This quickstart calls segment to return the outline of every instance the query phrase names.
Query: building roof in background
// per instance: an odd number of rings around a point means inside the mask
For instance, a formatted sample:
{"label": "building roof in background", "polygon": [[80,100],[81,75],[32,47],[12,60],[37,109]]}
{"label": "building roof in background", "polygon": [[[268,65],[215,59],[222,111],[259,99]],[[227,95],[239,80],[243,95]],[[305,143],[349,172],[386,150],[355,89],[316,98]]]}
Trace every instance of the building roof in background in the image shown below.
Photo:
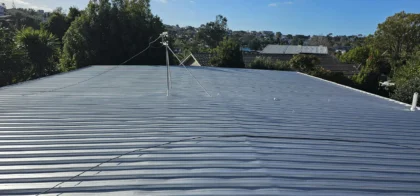
{"label": "building roof in background", "polygon": [[307,54],[328,54],[328,48],[325,46],[311,46],[291,45],[267,45],[261,52],[261,53],[268,54],[300,54],[304,53]]}
{"label": "building roof in background", "polygon": [[212,54],[210,53],[191,53],[190,55],[185,58],[182,62],[183,63],[187,62],[190,58],[192,58],[200,64],[200,66],[212,66],[212,64],[210,63],[212,56]]}
{"label": "building roof in background", "polygon": [[6,87],[0,89],[0,190],[3,195],[82,195],[92,194],[101,195],[286,195],[419,195],[420,171],[420,112],[409,112],[409,106],[403,105],[294,72],[202,67],[188,67],[193,75],[200,81],[201,85],[182,67],[176,66],[171,68],[172,87],[170,96],[166,97],[166,66],[94,66],[83,69]]}
{"label": "building roof in background", "polygon": [[[347,76],[351,76],[358,73],[358,70],[351,64],[347,64],[341,63],[336,59],[330,55],[328,55],[320,54],[322,55],[314,54],[319,58],[321,62],[320,66],[324,68],[333,72],[340,72]],[[249,65],[258,57],[268,57],[275,61],[288,61],[294,56],[290,54],[274,54],[252,53],[243,53],[243,60],[245,65]],[[210,60],[213,54],[207,53],[193,53],[188,56],[182,61],[183,64],[190,65],[189,63],[197,63],[201,66],[212,66]]]}

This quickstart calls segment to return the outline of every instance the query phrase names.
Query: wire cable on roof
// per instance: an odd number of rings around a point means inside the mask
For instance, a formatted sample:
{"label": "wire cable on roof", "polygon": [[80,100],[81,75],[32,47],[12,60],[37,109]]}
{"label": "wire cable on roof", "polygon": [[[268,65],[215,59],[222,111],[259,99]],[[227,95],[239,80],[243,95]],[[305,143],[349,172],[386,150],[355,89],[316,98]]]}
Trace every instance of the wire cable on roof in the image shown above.
{"label": "wire cable on roof", "polygon": [[130,58],[119,65],[123,65],[131,60],[144,52],[152,46],[152,44],[156,42],[160,37],[161,39],[161,36],[158,37],[153,41],[149,43],[148,47],[147,47],[143,50]]}
{"label": "wire cable on roof", "polygon": [[180,63],[189,73],[196,81],[206,93],[209,97],[212,97],[208,92],[199,81],[192,73],[182,62],[178,57],[172,50],[168,45],[167,47],[172,53]]}

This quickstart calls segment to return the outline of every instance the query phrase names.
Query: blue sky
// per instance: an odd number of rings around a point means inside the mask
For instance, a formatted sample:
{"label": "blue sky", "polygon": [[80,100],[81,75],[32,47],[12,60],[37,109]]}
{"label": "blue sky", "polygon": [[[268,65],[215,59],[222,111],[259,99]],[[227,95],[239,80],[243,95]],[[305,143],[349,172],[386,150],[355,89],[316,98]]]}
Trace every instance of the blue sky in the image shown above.
{"label": "blue sky", "polygon": [[[165,24],[178,24],[182,26],[190,25],[195,26],[214,20],[216,15],[220,14],[227,17],[229,28],[236,30],[264,30],[279,31],[285,34],[325,35],[329,33],[336,35],[371,34],[376,30],[377,24],[383,22],[387,17],[403,10],[407,12],[416,13],[420,13],[420,0],[277,0],[169,0],[151,0],[151,4],[152,12],[160,16]],[[60,6],[66,9],[72,5],[83,9],[87,4],[88,0],[14,0],[17,7],[30,7],[38,9],[50,10]],[[13,0],[0,0],[10,7]]]}

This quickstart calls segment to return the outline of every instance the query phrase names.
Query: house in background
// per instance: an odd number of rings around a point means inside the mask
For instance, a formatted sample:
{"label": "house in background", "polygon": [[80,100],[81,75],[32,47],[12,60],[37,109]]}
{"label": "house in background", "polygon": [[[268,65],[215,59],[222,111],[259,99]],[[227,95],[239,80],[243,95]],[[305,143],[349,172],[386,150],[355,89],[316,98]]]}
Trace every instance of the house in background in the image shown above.
{"label": "house in background", "polygon": [[[358,73],[358,71],[353,65],[340,63],[336,58],[328,54],[328,48],[324,46],[314,46],[274,45],[268,45],[264,50],[259,53],[257,52],[243,52],[243,59],[245,66],[249,66],[257,57],[268,57],[275,61],[289,61],[294,55],[299,54],[309,54],[317,56],[320,60],[321,64],[319,65],[323,68],[332,72],[338,73],[342,73],[346,76],[352,76]],[[210,62],[212,54],[208,53],[193,53],[188,56],[182,61],[183,64],[189,66],[213,66]]]}

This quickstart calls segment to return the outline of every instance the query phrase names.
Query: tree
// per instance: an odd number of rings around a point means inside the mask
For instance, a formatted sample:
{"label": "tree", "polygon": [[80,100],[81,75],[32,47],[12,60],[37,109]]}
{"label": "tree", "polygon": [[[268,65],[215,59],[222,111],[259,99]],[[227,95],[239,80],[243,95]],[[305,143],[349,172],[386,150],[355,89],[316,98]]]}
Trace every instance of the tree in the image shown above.
{"label": "tree", "polygon": [[355,67],[359,70],[365,65],[370,53],[371,49],[370,47],[366,46],[360,46],[362,47],[357,47],[352,49],[345,53],[340,56],[340,61],[345,63],[356,64],[357,67]]}
{"label": "tree", "polygon": [[417,75],[416,77],[410,78],[404,82],[397,85],[397,87],[395,91],[391,96],[391,98],[407,103],[411,103],[413,95],[416,92],[420,92],[420,76]]}
{"label": "tree", "polygon": [[262,47],[262,45],[260,41],[258,40],[260,39],[255,38],[248,43],[248,47],[252,50],[260,50]]}
{"label": "tree", "polygon": [[77,8],[75,7],[71,7],[70,6],[69,11],[66,18],[68,25],[70,26],[73,21],[83,13]]}
{"label": "tree", "polygon": [[393,82],[395,82],[396,86],[396,87],[395,91],[391,97],[398,100],[403,102],[410,103],[414,92],[416,92],[420,93],[420,52],[417,52],[417,55],[413,56],[407,63],[407,65],[398,68],[392,78]]}
{"label": "tree", "polygon": [[11,15],[6,22],[9,27],[16,29],[21,29],[27,27],[31,27],[35,29],[39,29],[42,21],[43,15],[36,12],[35,10],[31,9],[25,9],[19,8],[17,9],[11,9],[7,10],[8,14]]}
{"label": "tree", "polygon": [[14,32],[9,29],[3,28],[0,27],[0,86],[4,86],[25,80],[27,77],[28,69],[30,65],[27,56],[25,52],[15,46],[14,37]]}
{"label": "tree", "polygon": [[371,39],[373,45],[381,51],[389,54],[390,60],[394,70],[398,67],[404,65],[404,61],[410,58],[413,53],[415,49],[420,43],[420,14],[416,14],[406,13],[404,11],[387,18],[386,21],[378,25],[377,29],[374,36],[374,39]]}
{"label": "tree", "polygon": [[61,41],[65,33],[69,27],[69,25],[66,18],[66,15],[63,13],[61,8],[57,8],[50,16],[46,22],[42,24],[42,29],[43,29],[50,32]]}
{"label": "tree", "polygon": [[57,62],[59,54],[59,43],[56,37],[50,33],[44,30],[35,30],[32,28],[27,28],[17,32],[16,37],[16,41],[18,48],[22,49],[27,55],[31,63],[31,78],[36,78],[41,77],[52,74],[58,72]]}
{"label": "tree", "polygon": [[239,43],[233,41],[233,40],[227,38],[223,38],[225,39],[213,50],[213,56],[211,59],[211,64],[215,66],[222,67],[244,68],[244,65],[243,58]]}
{"label": "tree", "polygon": [[221,15],[217,15],[219,16],[216,16],[216,20],[214,22],[210,22],[205,25],[202,25],[199,30],[197,35],[199,40],[211,48],[215,48],[223,39],[227,34],[228,29],[227,24],[227,19]]}
{"label": "tree", "polygon": [[289,63],[291,67],[292,68],[299,71],[306,72],[313,70],[314,68],[320,64],[320,59],[317,57],[313,55],[297,54],[299,55],[294,55],[289,61]]}
{"label": "tree", "polygon": [[282,38],[282,33],[280,32],[276,32],[276,40],[277,44],[280,44],[280,42]]}
{"label": "tree", "polygon": [[[59,63],[65,70],[69,70],[95,64],[108,64],[115,65],[123,62],[149,46],[149,43],[159,37],[160,33],[164,32],[164,26],[159,17],[155,16],[151,13],[149,0],[138,0],[134,1],[118,0],[113,0],[110,2],[107,0],[100,0],[96,3],[90,2],[84,12],[72,22],[70,27],[65,34],[63,40],[63,53]],[[155,43],[152,47],[127,63],[130,64],[147,64],[151,65],[158,64],[165,64],[165,49],[162,47],[156,47],[159,43]]]}

